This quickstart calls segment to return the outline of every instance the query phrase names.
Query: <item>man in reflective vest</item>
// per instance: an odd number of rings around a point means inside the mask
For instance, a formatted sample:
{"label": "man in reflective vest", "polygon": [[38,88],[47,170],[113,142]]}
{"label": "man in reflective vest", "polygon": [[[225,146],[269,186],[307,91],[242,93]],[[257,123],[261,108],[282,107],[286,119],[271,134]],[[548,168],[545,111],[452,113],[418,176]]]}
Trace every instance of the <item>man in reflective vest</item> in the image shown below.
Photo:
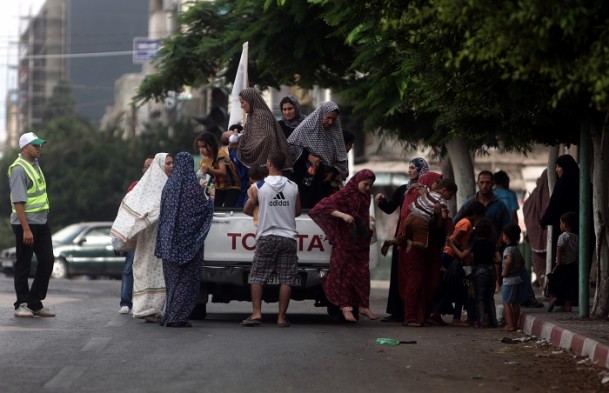
{"label": "man in reflective vest", "polygon": [[[31,318],[35,316],[44,317],[54,317],[55,313],[43,306],[42,301],[46,296],[50,277],[53,269],[54,257],[50,230],[47,220],[49,209],[49,204],[44,176],[38,164],[42,146],[46,141],[39,138],[32,132],[21,135],[19,142],[21,153],[8,170],[12,211],[10,220],[16,239],[16,257],[14,282],[17,300],[14,304],[16,317]],[[38,264],[35,277],[30,288],[28,280],[33,252],[37,256]]]}

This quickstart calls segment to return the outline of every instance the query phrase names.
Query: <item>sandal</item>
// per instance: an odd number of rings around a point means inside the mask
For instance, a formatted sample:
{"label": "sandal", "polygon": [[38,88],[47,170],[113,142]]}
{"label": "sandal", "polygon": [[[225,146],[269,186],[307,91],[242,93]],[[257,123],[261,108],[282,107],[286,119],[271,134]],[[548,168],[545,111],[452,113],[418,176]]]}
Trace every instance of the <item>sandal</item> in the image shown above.
{"label": "sandal", "polygon": [[368,308],[361,308],[360,306],[360,315],[365,317],[369,319],[370,320],[378,320],[379,318],[379,316],[374,315],[370,309]]}
{"label": "sandal", "polygon": [[249,317],[247,318],[241,322],[241,326],[252,327],[260,326],[262,323],[261,318],[253,318]]}
{"label": "sandal", "polygon": [[341,309],[343,316],[343,318],[348,322],[355,323],[358,321],[357,320],[354,316],[352,311],[352,307],[342,307]]}

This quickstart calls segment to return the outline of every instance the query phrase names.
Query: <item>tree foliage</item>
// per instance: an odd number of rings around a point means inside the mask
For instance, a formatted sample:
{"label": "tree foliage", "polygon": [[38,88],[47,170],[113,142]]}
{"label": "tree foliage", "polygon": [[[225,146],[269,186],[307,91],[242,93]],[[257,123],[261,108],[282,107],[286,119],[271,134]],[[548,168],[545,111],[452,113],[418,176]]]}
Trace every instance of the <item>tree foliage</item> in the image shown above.
{"label": "tree foliage", "polygon": [[164,42],[158,56],[156,73],[146,78],[136,99],[164,99],[170,91],[180,91],[184,85],[199,86],[209,83],[212,78],[235,75],[244,42],[249,41],[249,80],[261,88],[298,84],[306,88],[316,85],[336,87],[347,72],[353,50],[344,43],[343,37],[336,35],[333,28],[319,17],[324,7],[301,0],[277,3],[252,0],[220,0],[211,2],[196,2],[176,18],[181,29]]}
{"label": "tree foliage", "polygon": [[[572,143],[582,116],[594,117],[603,104],[605,77],[598,79],[594,75],[606,73],[602,40],[606,33],[601,29],[606,7],[599,0],[588,10],[583,0],[569,2],[571,7],[542,3],[531,5],[525,2],[459,1],[442,0],[426,1],[374,0],[355,2],[344,0],[309,0],[279,1],[221,0],[214,2],[197,2],[178,18],[182,29],[166,41],[157,63],[157,72],[146,80],[140,89],[138,99],[162,99],[170,90],[179,90],[184,85],[203,85],[212,78],[235,74],[242,42],[250,42],[250,81],[261,87],[297,84],[305,88],[314,85],[331,88],[363,118],[365,129],[381,131],[411,143],[441,144],[454,135],[467,139],[471,147],[494,146],[524,150],[532,143]],[[573,23],[582,19],[583,29],[575,29]]]}

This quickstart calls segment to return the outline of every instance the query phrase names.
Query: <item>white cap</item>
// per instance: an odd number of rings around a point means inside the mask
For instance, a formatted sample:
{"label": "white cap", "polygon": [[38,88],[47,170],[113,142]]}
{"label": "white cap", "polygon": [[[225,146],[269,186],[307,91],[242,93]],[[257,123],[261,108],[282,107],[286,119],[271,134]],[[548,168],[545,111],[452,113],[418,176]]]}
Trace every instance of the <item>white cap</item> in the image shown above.
{"label": "white cap", "polygon": [[237,143],[239,142],[240,134],[236,133],[229,137],[229,143]]}
{"label": "white cap", "polygon": [[38,145],[40,145],[39,146],[47,142],[44,140],[39,138],[35,133],[31,132],[22,135],[19,140],[19,145],[21,149],[29,144]]}

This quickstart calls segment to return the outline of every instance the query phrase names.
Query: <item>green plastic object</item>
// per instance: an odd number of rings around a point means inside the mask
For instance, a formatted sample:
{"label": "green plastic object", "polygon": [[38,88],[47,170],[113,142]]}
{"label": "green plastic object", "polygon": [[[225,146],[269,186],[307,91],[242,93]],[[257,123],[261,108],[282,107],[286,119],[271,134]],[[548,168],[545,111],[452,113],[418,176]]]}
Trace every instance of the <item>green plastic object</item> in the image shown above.
{"label": "green plastic object", "polygon": [[389,338],[377,338],[376,341],[377,344],[381,345],[385,345],[396,346],[400,344],[399,340],[397,340]]}
{"label": "green plastic object", "polygon": [[377,344],[382,345],[396,346],[400,344],[416,344],[416,341],[406,341],[402,340],[402,341],[390,338],[377,338],[376,341]]}

